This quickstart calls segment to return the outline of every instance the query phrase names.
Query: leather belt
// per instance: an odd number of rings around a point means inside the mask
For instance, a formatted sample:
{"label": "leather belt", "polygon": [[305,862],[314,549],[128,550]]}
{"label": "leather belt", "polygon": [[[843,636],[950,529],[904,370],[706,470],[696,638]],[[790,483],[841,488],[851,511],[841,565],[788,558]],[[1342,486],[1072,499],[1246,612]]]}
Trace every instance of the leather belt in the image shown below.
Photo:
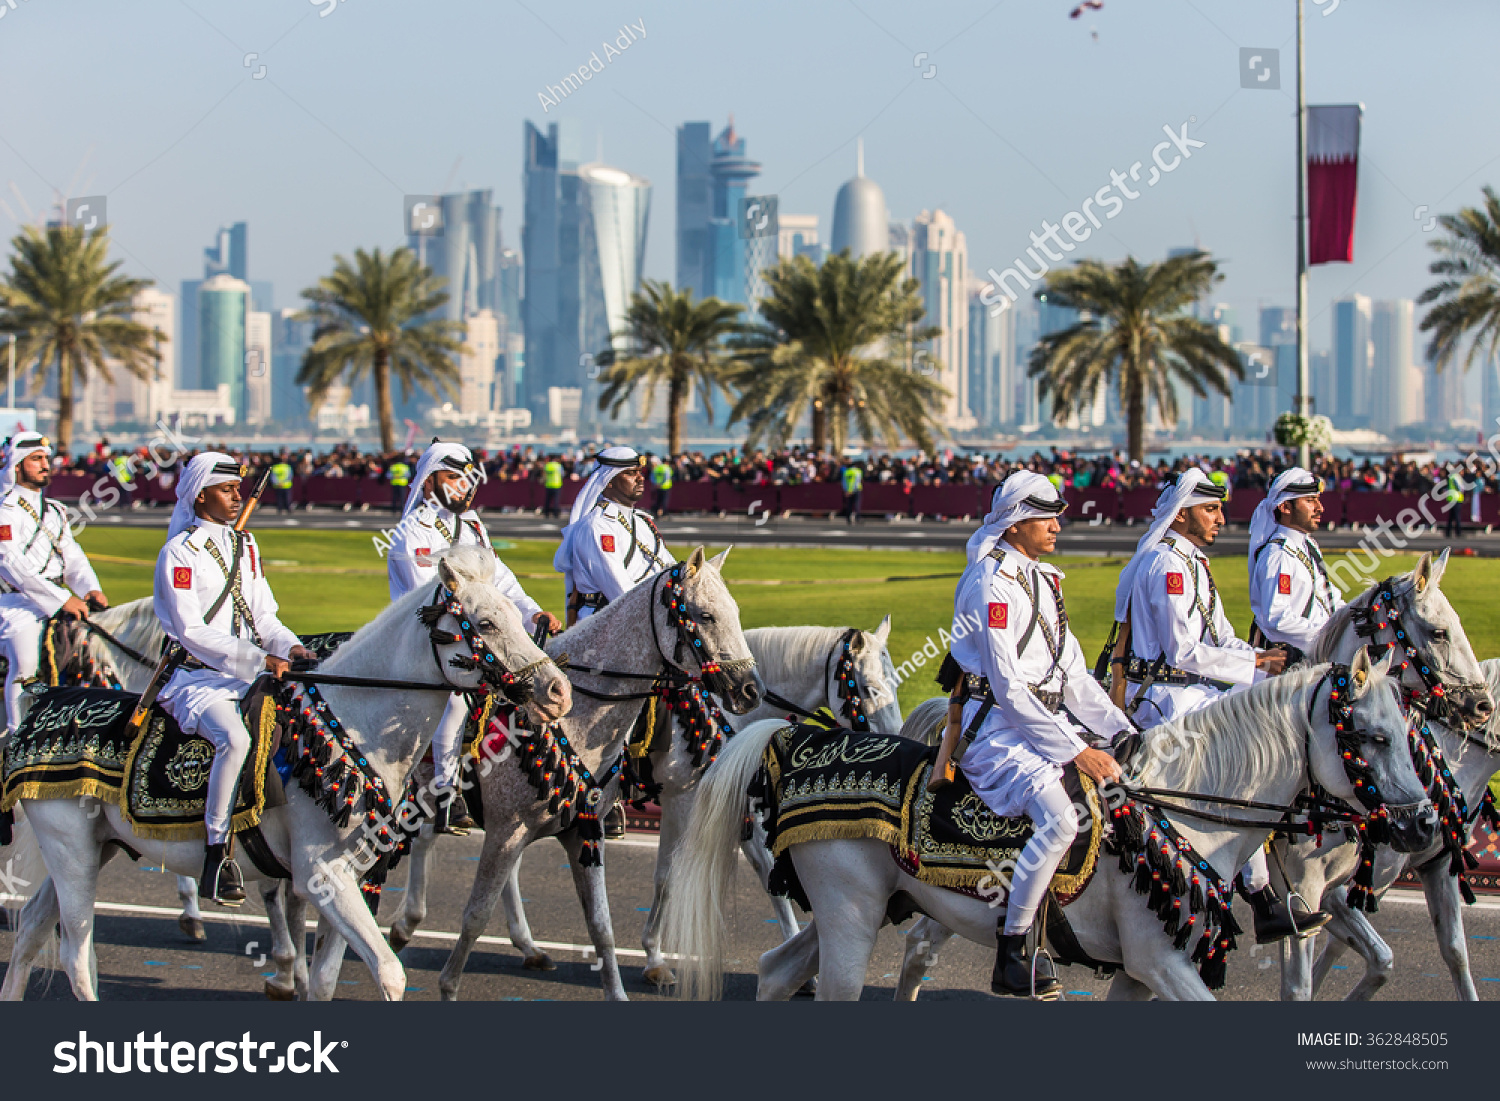
{"label": "leather belt", "polygon": [[1131,655],[1127,663],[1126,678],[1128,682],[1143,683],[1149,679],[1151,683],[1175,686],[1208,686],[1223,692],[1235,687],[1233,683],[1179,669],[1164,663],[1158,664],[1156,659],[1148,660]]}
{"label": "leather belt", "polygon": [[597,611],[607,606],[609,600],[601,593],[585,593],[575,592],[570,602],[575,611],[584,608],[591,608]]}
{"label": "leather belt", "polygon": [[[993,701],[993,696],[988,678],[979,674],[965,674],[962,681],[965,697]],[[1034,685],[1028,685],[1028,689],[1043,705],[1050,712],[1055,714],[1062,709],[1065,697],[1062,690],[1046,690]]]}

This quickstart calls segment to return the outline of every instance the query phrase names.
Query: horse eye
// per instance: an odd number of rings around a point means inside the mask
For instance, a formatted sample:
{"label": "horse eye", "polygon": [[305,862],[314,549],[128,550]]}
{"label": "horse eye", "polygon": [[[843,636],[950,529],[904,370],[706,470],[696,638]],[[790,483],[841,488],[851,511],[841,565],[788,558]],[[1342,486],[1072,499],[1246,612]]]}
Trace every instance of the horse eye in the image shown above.
{"label": "horse eye", "polygon": [[496,623],[492,620],[484,620],[479,623],[480,630],[485,631],[492,631],[496,629]]}
{"label": "horse eye", "polygon": [[711,623],[716,621],[715,616],[710,612],[704,612],[700,613],[698,618],[703,622]]}
{"label": "horse eye", "polygon": [[1449,631],[1446,629],[1439,628],[1431,631],[1431,637],[1434,641],[1445,642],[1449,640]]}

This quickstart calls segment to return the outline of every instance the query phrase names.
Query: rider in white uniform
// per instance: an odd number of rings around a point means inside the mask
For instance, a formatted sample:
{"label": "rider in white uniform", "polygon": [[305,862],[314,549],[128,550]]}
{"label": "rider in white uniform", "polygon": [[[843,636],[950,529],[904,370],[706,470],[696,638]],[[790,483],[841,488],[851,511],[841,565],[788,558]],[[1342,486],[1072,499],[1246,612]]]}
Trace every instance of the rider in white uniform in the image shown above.
{"label": "rider in white uniform", "polygon": [[[1197,468],[1187,470],[1161,492],[1150,528],[1122,573],[1117,592],[1116,621],[1130,623],[1130,653],[1126,670],[1128,710],[1143,729],[1176,719],[1265,676],[1280,673],[1287,657],[1281,649],[1258,650],[1234,636],[1202,548],[1212,544],[1224,525],[1223,504],[1227,492]],[[1259,849],[1242,870],[1246,897],[1254,909],[1257,942],[1266,943],[1319,927],[1329,919],[1320,913],[1292,916],[1286,903],[1271,890],[1265,852]]]}
{"label": "rider in white uniform", "polygon": [[[991,987],[998,994],[1027,997],[1032,991],[1031,971],[1024,944],[1052,879],[1077,834],[1080,822],[1062,783],[1063,765],[1071,761],[1095,781],[1117,780],[1121,772],[1108,750],[1115,738],[1133,728],[1092,677],[1067,620],[1059,570],[1037,559],[1055,551],[1059,515],[1065,507],[1054,485],[1040,474],[1023,471],[1011,475],[995,492],[990,513],[968,544],[969,563],[956,589],[952,657],[965,672],[964,738],[973,742],[961,751],[960,767],[978,795],[997,816],[1028,815],[1037,829],[1014,864]],[[1036,995],[1055,995],[1058,979],[1038,971]]]}
{"label": "rider in white uniform", "polygon": [[181,477],[167,541],[157,560],[153,606],[167,636],[182,645],[188,656],[162,687],[156,700],[186,733],[204,737],[215,746],[205,807],[206,855],[198,893],[226,906],[239,906],[245,899],[242,875],[233,861],[226,858],[234,794],[251,742],[238,705],[254,679],[267,670],[278,677],[287,672],[291,661],[311,657],[296,635],[278,620],[278,606],[264,574],[264,564],[253,537],[231,527],[241,507],[238,490],[245,469],[227,454],[208,452],[192,458]]}
{"label": "rider in white uniform", "polygon": [[649,513],[636,508],[644,493],[647,476],[638,452],[628,447],[609,447],[598,452],[595,465],[573,505],[561,545],[554,559],[554,568],[565,576],[569,625],[592,614],[627,591],[676,563]]}
{"label": "rider in white uniform", "polygon": [[[436,585],[439,570],[432,556],[455,545],[494,547],[483,521],[468,505],[481,477],[470,450],[461,444],[432,442],[419,461],[409,489],[401,521],[394,531],[388,553],[389,592],[393,602],[417,587]],[[462,734],[468,707],[462,695],[452,696],[433,735],[434,787],[446,796],[437,800],[438,812],[435,828],[441,832],[463,833],[475,827],[461,794],[456,791]],[[516,605],[523,622],[533,627],[541,621],[554,633],[563,625],[525,592],[513,572],[496,555],[493,585]]]}
{"label": "rider in white uniform", "polygon": [[1320,481],[1304,468],[1291,467],[1276,478],[1252,518],[1249,551],[1249,590],[1253,616],[1251,639],[1288,647],[1290,662],[1298,661],[1311,647],[1327,621],[1345,602],[1330,581],[1319,546],[1312,533],[1318,530],[1323,513]]}
{"label": "rider in white uniform", "polygon": [[19,723],[22,684],[37,675],[40,640],[47,620],[60,611],[76,617],[87,617],[89,602],[102,609],[108,603],[90,563],[72,534],[65,507],[44,497],[44,490],[51,481],[49,440],[33,433],[23,433],[7,442],[0,479],[0,635],[0,649],[9,664],[5,684],[6,724],[12,733]]}

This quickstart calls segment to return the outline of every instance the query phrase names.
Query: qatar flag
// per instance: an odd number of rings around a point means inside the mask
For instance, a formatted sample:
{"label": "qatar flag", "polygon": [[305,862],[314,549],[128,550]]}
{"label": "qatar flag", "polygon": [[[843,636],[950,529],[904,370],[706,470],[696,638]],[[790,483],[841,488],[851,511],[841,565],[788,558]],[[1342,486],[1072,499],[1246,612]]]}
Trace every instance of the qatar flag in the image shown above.
{"label": "qatar flag", "polygon": [[1353,249],[1359,136],[1362,104],[1309,106],[1307,185],[1309,208],[1309,263],[1352,262]]}

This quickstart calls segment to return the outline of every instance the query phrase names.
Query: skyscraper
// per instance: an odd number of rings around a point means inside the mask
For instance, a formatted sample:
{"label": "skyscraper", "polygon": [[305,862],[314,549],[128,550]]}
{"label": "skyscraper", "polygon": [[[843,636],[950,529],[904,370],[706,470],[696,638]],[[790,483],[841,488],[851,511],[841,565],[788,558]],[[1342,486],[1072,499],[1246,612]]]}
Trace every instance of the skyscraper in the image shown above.
{"label": "skyscraper", "polygon": [[443,231],[437,236],[411,235],[407,243],[437,275],[446,279],[449,298],[440,315],[449,321],[460,321],[484,308],[500,314],[502,293],[501,258],[504,251],[501,224],[501,209],[493,204],[493,190],[483,189],[445,195],[440,198]]}
{"label": "skyscraper", "polygon": [[879,185],[865,176],[863,143],[861,137],[857,142],[856,175],[841,186],[836,196],[832,227],[831,249],[835,254],[847,248],[855,258],[886,251],[889,247],[889,220],[885,198]]}
{"label": "skyscraper", "polygon": [[314,322],[297,319],[297,310],[285,307],[272,317],[272,419],[283,426],[299,425],[307,420],[308,408],[304,391],[295,381],[304,354],[312,342]]}
{"label": "skyscraper", "polygon": [[1372,365],[1371,370],[1370,423],[1376,431],[1389,435],[1404,425],[1420,422],[1425,419],[1421,374],[1415,364],[1413,354],[1413,330],[1414,302],[1409,299],[1374,302],[1371,320]]}
{"label": "skyscraper", "polygon": [[611,334],[623,328],[626,308],[642,277],[651,188],[646,179],[604,164],[579,164],[566,159],[567,144],[554,123],[545,137],[529,122],[524,129],[526,160],[526,217],[522,231],[526,284],[524,401],[539,421],[549,418],[548,388],[575,388],[583,391],[581,417],[586,424],[597,419],[598,380],[590,377],[594,357],[611,345]]}
{"label": "skyscraper", "polygon": [[941,334],[929,343],[928,350],[941,365],[936,379],[949,393],[941,412],[943,423],[956,432],[971,429],[977,424],[969,402],[969,274],[965,239],[949,215],[940,210],[923,211],[914,219],[910,271],[919,282],[926,309],[924,323],[941,327]]}
{"label": "skyscraper", "polygon": [[676,201],[676,281],[679,289],[691,289],[699,299],[712,295],[712,266],[710,262],[709,220],[714,216],[711,123],[700,121],[684,123],[677,130]]}
{"label": "skyscraper", "polygon": [[199,328],[201,313],[198,295],[204,281],[224,274],[248,283],[250,309],[269,312],[273,309],[273,285],[266,281],[256,281],[249,278],[248,251],[248,224],[242,221],[220,226],[215,232],[214,243],[204,249],[204,274],[202,279],[181,281],[179,317],[181,328],[178,344],[180,350],[176,366],[175,385],[181,389],[214,388],[205,380],[200,363],[202,341]]}
{"label": "skyscraper", "polygon": [[491,410],[501,344],[501,324],[493,311],[486,309],[472,314],[466,319],[465,347],[469,350],[459,357],[460,389],[458,412],[467,415],[482,414]]}
{"label": "skyscraper", "polygon": [[709,222],[712,285],[714,295],[727,302],[748,304],[748,252],[759,241],[747,239],[740,234],[739,215],[740,202],[748,195],[749,182],[760,174],[760,164],[747,158],[745,138],[735,131],[732,115],[727,126],[713,141],[711,163],[713,215]]}
{"label": "skyscraper", "polygon": [[1350,429],[1368,426],[1370,419],[1370,379],[1373,356],[1370,334],[1371,328],[1371,300],[1365,296],[1356,294],[1334,302],[1333,380],[1334,386],[1334,408],[1328,412],[1337,428]]}
{"label": "skyscraper", "polygon": [[1015,354],[1016,309],[1009,309],[992,318],[988,306],[980,300],[980,293],[988,284],[971,276],[969,308],[969,406],[979,428],[993,431],[1016,421]]}
{"label": "skyscraper", "polygon": [[273,419],[273,360],[272,315],[268,312],[252,310],[246,314],[245,329],[244,386],[244,423],[248,425],[265,425]]}
{"label": "skyscraper", "polygon": [[201,381],[198,389],[211,390],[228,384],[230,399],[238,423],[243,423],[246,413],[245,365],[246,361],[246,327],[250,290],[248,283],[226,274],[219,274],[204,282],[198,293]]}

